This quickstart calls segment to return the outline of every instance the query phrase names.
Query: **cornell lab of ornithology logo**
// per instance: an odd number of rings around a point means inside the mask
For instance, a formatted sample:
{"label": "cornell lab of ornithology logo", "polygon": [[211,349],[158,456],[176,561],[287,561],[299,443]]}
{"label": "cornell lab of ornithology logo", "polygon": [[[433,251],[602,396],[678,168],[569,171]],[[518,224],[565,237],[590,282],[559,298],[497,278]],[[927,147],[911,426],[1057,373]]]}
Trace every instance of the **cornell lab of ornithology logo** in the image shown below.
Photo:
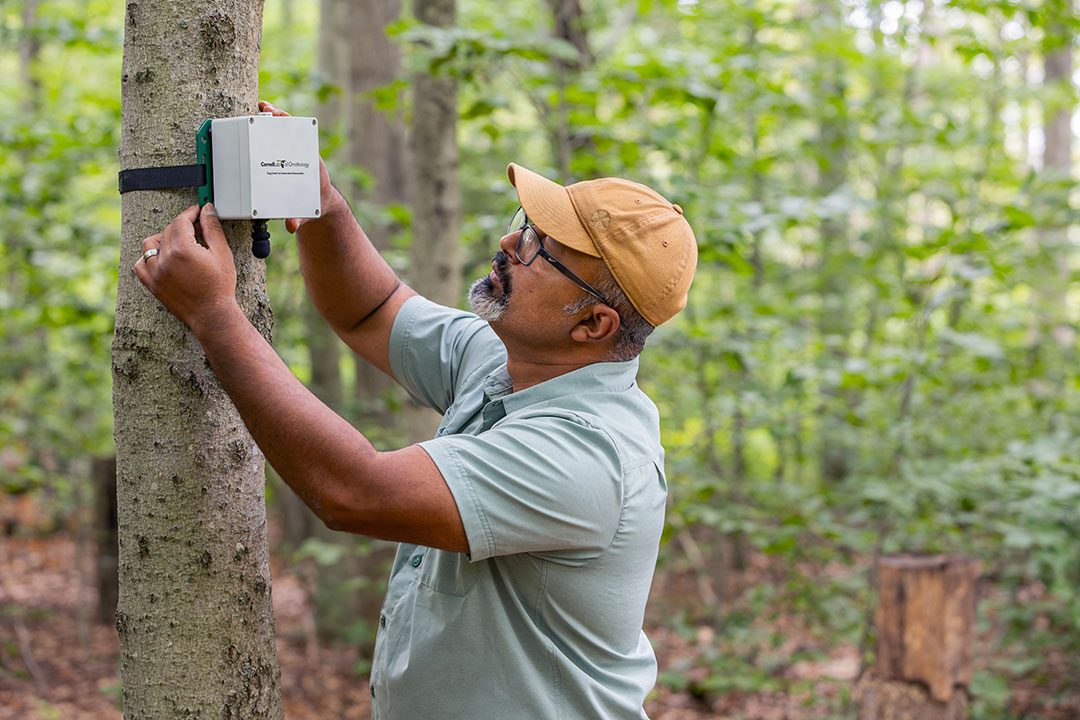
{"label": "cornell lab of ornithology logo", "polygon": [[299,162],[283,160],[276,160],[272,161],[260,161],[260,167],[277,167],[282,169],[289,168],[306,168],[310,167],[310,163],[306,162]]}

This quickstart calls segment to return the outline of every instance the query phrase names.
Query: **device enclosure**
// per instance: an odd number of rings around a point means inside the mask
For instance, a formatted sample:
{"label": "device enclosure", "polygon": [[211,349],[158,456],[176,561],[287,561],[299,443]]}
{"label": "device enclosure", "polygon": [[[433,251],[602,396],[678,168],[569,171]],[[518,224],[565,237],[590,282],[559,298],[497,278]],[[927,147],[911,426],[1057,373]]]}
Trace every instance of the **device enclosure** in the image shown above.
{"label": "device enclosure", "polygon": [[320,215],[318,127],[316,119],[309,117],[274,117],[269,114],[218,119],[212,119],[210,128],[211,148],[212,198],[219,216],[224,219],[314,218]]}

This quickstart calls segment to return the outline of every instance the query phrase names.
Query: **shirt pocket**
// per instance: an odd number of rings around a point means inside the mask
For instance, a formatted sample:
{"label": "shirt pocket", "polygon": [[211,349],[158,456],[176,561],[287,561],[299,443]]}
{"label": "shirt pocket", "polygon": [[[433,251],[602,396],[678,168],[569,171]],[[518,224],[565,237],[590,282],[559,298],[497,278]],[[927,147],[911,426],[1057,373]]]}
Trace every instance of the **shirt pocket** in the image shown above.
{"label": "shirt pocket", "polygon": [[459,597],[465,597],[475,584],[478,573],[477,563],[471,562],[465,554],[439,550],[429,550],[424,557],[420,580],[421,584],[439,593]]}

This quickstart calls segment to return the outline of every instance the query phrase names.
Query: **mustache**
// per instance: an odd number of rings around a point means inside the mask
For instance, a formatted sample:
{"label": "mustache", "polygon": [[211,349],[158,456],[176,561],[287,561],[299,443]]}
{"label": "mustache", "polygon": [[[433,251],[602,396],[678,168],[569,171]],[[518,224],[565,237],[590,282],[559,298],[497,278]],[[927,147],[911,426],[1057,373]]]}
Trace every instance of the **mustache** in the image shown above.
{"label": "mustache", "polygon": [[504,295],[509,295],[511,280],[508,268],[509,266],[509,259],[505,252],[500,250],[494,255],[492,260],[496,274],[503,289]]}

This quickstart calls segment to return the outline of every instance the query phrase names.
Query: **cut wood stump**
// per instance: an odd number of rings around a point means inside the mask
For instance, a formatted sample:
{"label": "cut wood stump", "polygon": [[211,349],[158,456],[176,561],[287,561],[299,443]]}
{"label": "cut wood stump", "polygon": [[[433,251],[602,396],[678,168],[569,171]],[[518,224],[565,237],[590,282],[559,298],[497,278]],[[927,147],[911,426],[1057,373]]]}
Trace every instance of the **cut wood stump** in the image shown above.
{"label": "cut wood stump", "polygon": [[976,589],[980,568],[977,560],[960,556],[893,555],[880,558],[876,565],[878,603],[875,616],[876,657],[872,672],[863,678],[856,689],[860,720],[961,720],[967,716],[967,696],[972,674],[972,649],[974,636]]}

